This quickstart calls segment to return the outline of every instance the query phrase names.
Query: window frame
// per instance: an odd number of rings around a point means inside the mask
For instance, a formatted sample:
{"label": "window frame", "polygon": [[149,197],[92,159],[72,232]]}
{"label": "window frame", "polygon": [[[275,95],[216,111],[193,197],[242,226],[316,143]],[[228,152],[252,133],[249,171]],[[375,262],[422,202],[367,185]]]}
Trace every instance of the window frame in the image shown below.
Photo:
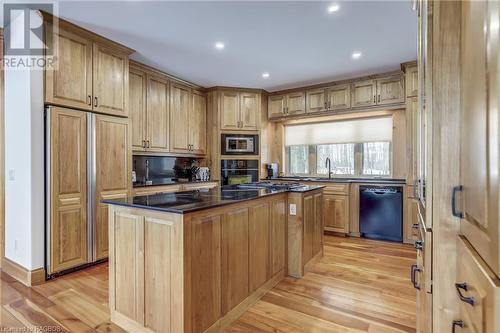
{"label": "window frame", "polygon": [[[354,144],[354,174],[332,174],[332,178],[392,178],[393,174],[393,145],[392,141],[369,141],[372,142],[389,142],[389,175],[379,175],[363,174],[363,144],[368,142],[340,143],[331,143],[332,145],[339,144]],[[322,174],[318,174],[317,169],[317,162],[318,158],[317,153],[317,145],[293,145],[296,146],[309,146],[308,162],[309,168],[309,173],[290,173],[289,167],[290,163],[290,146],[284,146],[285,154],[285,166],[284,170],[285,176],[296,177],[328,178],[328,175]],[[329,144],[320,144],[324,146]]]}

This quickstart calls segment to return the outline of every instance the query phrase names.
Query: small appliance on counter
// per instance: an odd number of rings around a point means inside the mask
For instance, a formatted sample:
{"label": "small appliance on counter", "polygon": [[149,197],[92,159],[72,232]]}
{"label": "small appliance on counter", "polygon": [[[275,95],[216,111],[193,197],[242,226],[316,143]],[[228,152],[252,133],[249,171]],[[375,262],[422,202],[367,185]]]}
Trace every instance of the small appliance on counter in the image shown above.
{"label": "small appliance on counter", "polygon": [[259,177],[259,164],[258,160],[221,160],[221,179],[223,185],[235,185],[239,184],[257,182]]}
{"label": "small appliance on counter", "polygon": [[196,173],[196,180],[199,181],[209,181],[210,179],[210,171],[208,167],[199,167]]}
{"label": "small appliance on counter", "polygon": [[221,134],[221,151],[222,155],[259,155],[259,135],[235,134]]}
{"label": "small appliance on counter", "polygon": [[267,174],[267,178],[269,179],[273,179],[278,178],[279,175],[278,170],[278,164],[276,163],[268,163],[267,165],[266,163]]}

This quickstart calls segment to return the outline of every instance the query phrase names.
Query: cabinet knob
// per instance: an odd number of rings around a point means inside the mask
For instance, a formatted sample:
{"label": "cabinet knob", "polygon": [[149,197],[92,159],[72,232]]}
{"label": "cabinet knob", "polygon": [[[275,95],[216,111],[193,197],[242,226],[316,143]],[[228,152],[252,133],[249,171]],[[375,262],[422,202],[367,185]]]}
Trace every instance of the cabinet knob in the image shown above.
{"label": "cabinet knob", "polygon": [[98,98],[96,95],[94,98],[94,107],[98,107]]}
{"label": "cabinet knob", "polygon": [[373,103],[376,103],[376,95],[374,95],[373,98]]}
{"label": "cabinet knob", "polygon": [[468,291],[468,287],[467,283],[463,282],[465,283],[456,283],[455,286],[457,293],[461,301],[465,303],[469,304],[474,307],[475,301],[474,297],[467,297],[462,294],[461,290]]}
{"label": "cabinet knob", "polygon": [[380,94],[378,96],[378,101],[380,104],[381,99]]}

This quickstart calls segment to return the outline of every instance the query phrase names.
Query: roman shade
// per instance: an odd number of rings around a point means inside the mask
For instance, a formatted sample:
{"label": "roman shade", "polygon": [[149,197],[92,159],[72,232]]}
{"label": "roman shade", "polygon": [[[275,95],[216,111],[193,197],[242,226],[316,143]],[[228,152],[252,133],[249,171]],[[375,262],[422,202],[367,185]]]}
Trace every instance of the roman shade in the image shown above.
{"label": "roman shade", "polygon": [[333,143],[353,143],[383,141],[392,141],[392,117],[385,117],[381,118],[376,118],[319,123],[298,125],[290,125],[285,127],[285,146],[302,145],[335,144]]}

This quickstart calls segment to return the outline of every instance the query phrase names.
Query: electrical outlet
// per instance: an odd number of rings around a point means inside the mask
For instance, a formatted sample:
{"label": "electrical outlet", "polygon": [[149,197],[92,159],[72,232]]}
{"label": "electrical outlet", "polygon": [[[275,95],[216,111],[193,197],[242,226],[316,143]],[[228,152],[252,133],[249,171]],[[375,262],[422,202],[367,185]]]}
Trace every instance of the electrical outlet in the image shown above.
{"label": "electrical outlet", "polygon": [[295,216],[297,214],[296,209],[296,204],[290,204],[289,207],[289,214]]}

